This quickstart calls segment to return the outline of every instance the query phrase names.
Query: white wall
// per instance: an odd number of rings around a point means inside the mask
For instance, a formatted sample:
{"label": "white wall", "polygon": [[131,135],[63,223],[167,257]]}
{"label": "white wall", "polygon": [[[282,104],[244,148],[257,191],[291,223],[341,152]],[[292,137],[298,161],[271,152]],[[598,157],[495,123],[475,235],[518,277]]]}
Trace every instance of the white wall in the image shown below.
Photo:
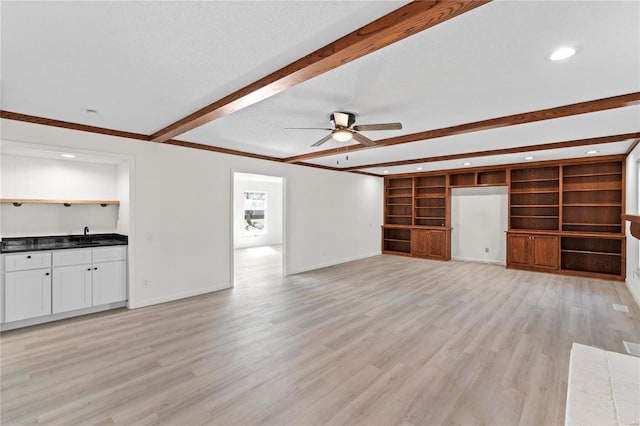
{"label": "white wall", "polygon": [[129,171],[130,165],[128,161],[123,161],[117,165],[116,176],[116,191],[117,195],[116,199],[120,201],[120,206],[118,213],[117,227],[116,232],[120,234],[127,235],[129,234],[129,219],[130,205],[129,201],[130,197],[130,193],[129,189],[130,185],[130,178]]}
{"label": "white wall", "polygon": [[[104,199],[108,200],[119,199],[116,186],[116,165],[92,163],[71,160],[63,160],[3,154],[0,160],[1,198],[70,199]],[[85,205],[75,204],[68,207],[58,204],[24,204],[19,207],[3,203],[0,208],[2,218],[0,232],[3,237],[81,234],[85,226],[89,226],[91,233],[107,233],[116,232],[119,210],[116,204],[104,208],[98,205]]]}
{"label": "white wall", "polygon": [[497,186],[495,187],[461,188],[454,188],[451,192],[451,216],[453,229],[452,234],[452,258],[458,260],[473,261],[506,264],[506,231],[508,224],[508,192],[507,187]]}
{"label": "white wall", "polygon": [[66,207],[60,204],[24,204],[19,207],[4,203],[0,206],[2,218],[0,233],[2,237],[13,237],[82,234],[85,226],[89,227],[91,234],[106,233],[116,233],[119,207],[115,205],[110,205],[104,208],[99,205],[73,205]]}
{"label": "white wall", "polygon": [[[281,244],[283,236],[283,179],[253,174],[234,173],[234,247],[239,248]],[[243,231],[246,223],[244,219],[244,191],[267,191],[266,235],[245,236]]]}
{"label": "white wall", "polygon": [[[640,307],[640,289],[639,240],[632,236],[629,231],[629,222],[625,220],[626,224],[626,257],[627,261],[626,270],[626,284],[635,300]],[[638,186],[639,172],[638,162],[640,161],[640,144],[628,155],[626,162],[626,213],[635,215],[640,214],[638,194],[640,190]]]}
{"label": "white wall", "polygon": [[87,150],[131,156],[134,164],[131,189],[130,248],[130,306],[136,307],[231,287],[231,171],[284,177],[286,181],[287,216],[285,268],[287,273],[293,273],[373,255],[380,254],[380,227],[382,220],[382,178],[338,172],[153,143],[82,132],[2,119],[2,139],[33,144],[61,146],[78,151]]}

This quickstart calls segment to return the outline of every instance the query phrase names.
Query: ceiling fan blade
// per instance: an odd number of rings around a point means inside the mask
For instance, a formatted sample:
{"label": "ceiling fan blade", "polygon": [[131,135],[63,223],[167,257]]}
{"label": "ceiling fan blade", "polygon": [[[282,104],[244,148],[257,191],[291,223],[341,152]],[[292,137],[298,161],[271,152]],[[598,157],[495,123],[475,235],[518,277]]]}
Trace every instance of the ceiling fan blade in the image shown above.
{"label": "ceiling fan blade", "polygon": [[374,146],[375,142],[372,140],[356,132],[352,132],[353,138],[356,141],[365,146]]}
{"label": "ceiling fan blade", "polygon": [[386,130],[398,130],[402,129],[402,124],[398,122],[394,123],[371,124],[357,125],[352,128],[357,131],[363,131]]}
{"label": "ceiling fan blade", "polygon": [[286,130],[322,130],[331,131],[334,129],[328,128],[283,128]]}
{"label": "ceiling fan blade", "polygon": [[312,145],[312,147],[316,147],[321,145],[323,144],[332,138],[332,134],[329,134],[318,141]]}

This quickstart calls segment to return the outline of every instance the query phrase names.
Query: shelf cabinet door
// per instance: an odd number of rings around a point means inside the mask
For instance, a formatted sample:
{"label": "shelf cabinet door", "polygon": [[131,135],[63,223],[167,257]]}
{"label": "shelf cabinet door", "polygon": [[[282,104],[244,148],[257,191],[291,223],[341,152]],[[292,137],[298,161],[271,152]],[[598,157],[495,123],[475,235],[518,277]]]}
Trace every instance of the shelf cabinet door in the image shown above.
{"label": "shelf cabinet door", "polygon": [[532,237],[533,265],[534,267],[544,269],[557,270],[559,266],[559,237],[555,236],[548,236],[536,235]]}
{"label": "shelf cabinet door", "polygon": [[53,268],[52,295],[52,313],[57,313],[71,311],[90,307],[92,304],[92,268],[90,264],[70,266]]}
{"label": "shelf cabinet door", "polygon": [[97,306],[126,300],[127,296],[126,291],[126,261],[119,261],[115,262],[109,262],[94,264],[92,288],[92,305]]}
{"label": "shelf cabinet door", "polygon": [[431,256],[431,236],[429,230],[417,229],[412,230],[412,254],[419,256]]}
{"label": "shelf cabinet door", "polygon": [[447,257],[447,243],[446,239],[447,237],[445,231],[432,230],[430,233],[430,255],[434,257],[443,258]]}
{"label": "shelf cabinet door", "polygon": [[9,322],[38,317],[51,314],[51,269],[40,269],[24,271],[8,272],[5,275],[5,292],[4,296],[5,308],[5,321]]}
{"label": "shelf cabinet door", "polygon": [[509,265],[530,266],[533,264],[530,247],[531,245],[531,235],[527,234],[508,234],[507,249],[507,262]]}

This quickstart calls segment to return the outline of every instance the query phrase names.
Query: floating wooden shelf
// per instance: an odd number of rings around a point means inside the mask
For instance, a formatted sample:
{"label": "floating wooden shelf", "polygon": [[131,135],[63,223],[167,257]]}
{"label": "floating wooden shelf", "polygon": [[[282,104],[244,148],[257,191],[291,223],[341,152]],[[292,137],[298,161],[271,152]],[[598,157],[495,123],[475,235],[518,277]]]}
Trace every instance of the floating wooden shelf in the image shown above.
{"label": "floating wooden shelf", "polygon": [[108,204],[119,205],[121,201],[113,200],[66,200],[44,199],[19,199],[1,198],[0,203],[16,203],[39,204],[99,204]]}
{"label": "floating wooden shelf", "polygon": [[640,216],[636,215],[623,214],[621,217],[623,221],[629,221],[630,223],[630,232],[635,238],[640,239]]}

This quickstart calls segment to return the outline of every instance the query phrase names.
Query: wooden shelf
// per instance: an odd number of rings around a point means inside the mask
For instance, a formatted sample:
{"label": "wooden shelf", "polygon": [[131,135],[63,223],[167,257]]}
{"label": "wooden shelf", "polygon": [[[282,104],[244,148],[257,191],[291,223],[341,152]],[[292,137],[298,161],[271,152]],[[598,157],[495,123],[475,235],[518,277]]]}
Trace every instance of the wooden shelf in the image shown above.
{"label": "wooden shelf", "polygon": [[615,256],[619,256],[623,255],[621,253],[601,252],[596,251],[580,250],[574,250],[562,249],[561,252],[566,253],[588,254],[593,255],[602,255]]}
{"label": "wooden shelf", "polygon": [[620,176],[623,174],[620,172],[604,172],[602,173],[594,173],[574,174],[564,175],[564,178],[572,178],[583,177],[604,176]]}
{"label": "wooden shelf", "polygon": [[575,222],[564,222],[561,224],[568,226],[601,226],[606,227],[621,226],[621,224],[619,223],[589,223],[579,222],[581,223]]}
{"label": "wooden shelf", "polygon": [[386,195],[386,198],[411,198],[412,194],[408,193],[409,194],[402,194]]}
{"label": "wooden shelf", "polygon": [[412,204],[410,203],[388,203],[385,205],[390,206],[412,206]]}
{"label": "wooden shelf", "polygon": [[621,207],[622,203],[564,203],[563,206],[566,207]]}
{"label": "wooden shelf", "polygon": [[511,183],[520,183],[539,182],[554,182],[554,181],[558,182],[560,178],[557,177],[553,178],[542,178],[536,179],[516,180],[511,180]]}
{"label": "wooden shelf", "polygon": [[443,199],[447,196],[446,195],[445,193],[441,193],[436,194],[425,194],[417,195],[413,198],[418,199],[439,198]]}
{"label": "wooden shelf", "polygon": [[1,198],[0,203],[12,203],[35,204],[98,204],[119,205],[121,201],[113,200],[67,200],[45,199],[19,199]]}
{"label": "wooden shelf", "polygon": [[540,194],[553,193],[557,193],[560,191],[557,189],[553,190],[544,190],[524,191],[510,191],[511,194]]}
{"label": "wooden shelf", "polygon": [[511,215],[512,218],[526,218],[545,219],[557,219],[560,217],[557,215]]}
{"label": "wooden shelf", "polygon": [[589,188],[569,189],[563,189],[563,192],[585,192],[606,191],[619,191],[623,188],[620,187],[616,187],[618,188]]}
{"label": "wooden shelf", "polygon": [[512,204],[511,207],[522,208],[526,208],[530,207],[537,208],[552,208],[559,207],[559,204]]}

